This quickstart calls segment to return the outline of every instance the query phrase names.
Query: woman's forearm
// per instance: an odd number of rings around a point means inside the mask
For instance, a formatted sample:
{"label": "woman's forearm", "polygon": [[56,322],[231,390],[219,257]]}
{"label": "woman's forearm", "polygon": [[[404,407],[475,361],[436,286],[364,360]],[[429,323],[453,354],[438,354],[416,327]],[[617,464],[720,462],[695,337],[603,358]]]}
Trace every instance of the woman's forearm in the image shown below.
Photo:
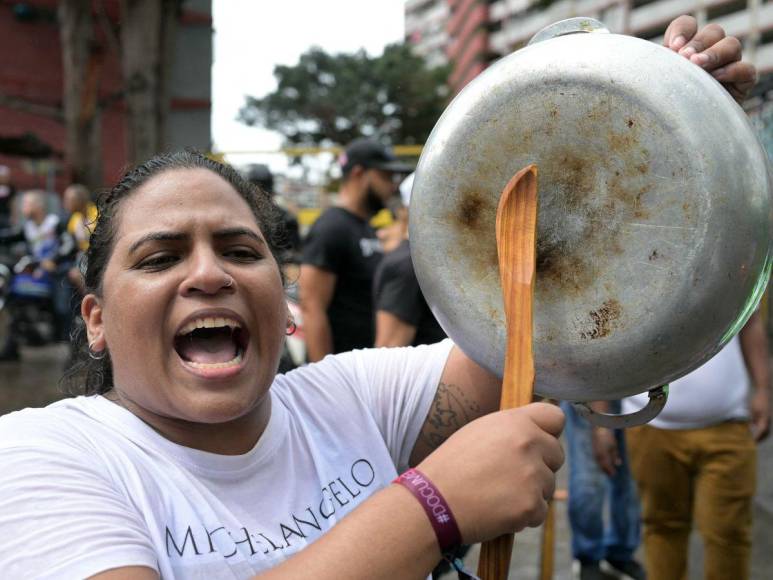
{"label": "woman's forearm", "polygon": [[370,498],[335,526],[319,540],[278,566],[256,577],[260,580],[281,580],[306,578],[351,580],[370,579],[422,579],[427,577],[441,557],[434,531],[419,502],[405,489],[397,485],[391,485]]}

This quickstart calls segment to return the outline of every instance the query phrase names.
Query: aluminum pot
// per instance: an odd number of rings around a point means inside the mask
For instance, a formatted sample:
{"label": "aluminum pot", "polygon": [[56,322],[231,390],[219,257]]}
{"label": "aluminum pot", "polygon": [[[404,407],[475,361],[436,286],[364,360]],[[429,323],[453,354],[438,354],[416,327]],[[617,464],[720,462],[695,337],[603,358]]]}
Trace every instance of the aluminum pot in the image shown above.
{"label": "aluminum pot", "polygon": [[637,38],[608,33],[598,21],[574,18],[545,29],[528,46],[500,60],[472,82],[452,101],[432,132],[418,164],[411,203],[410,234],[414,265],[424,294],[443,328],[465,352],[484,367],[502,375],[506,337],[495,238],[495,210],[504,185],[522,167],[535,162],[539,169],[539,208],[534,318],[535,391],[543,396],[573,401],[610,400],[649,390],[686,374],[712,357],[744,325],[764,290],[771,268],[771,186],[766,155],[742,109],[708,73],[667,49]]}

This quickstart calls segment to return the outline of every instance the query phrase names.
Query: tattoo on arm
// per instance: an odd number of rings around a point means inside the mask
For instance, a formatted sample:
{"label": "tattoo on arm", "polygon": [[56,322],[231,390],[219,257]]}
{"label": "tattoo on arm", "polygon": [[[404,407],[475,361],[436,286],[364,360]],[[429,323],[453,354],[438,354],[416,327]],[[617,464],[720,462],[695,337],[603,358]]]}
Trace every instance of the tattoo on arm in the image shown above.
{"label": "tattoo on arm", "polygon": [[414,451],[414,456],[419,455],[423,458],[436,449],[449,437],[456,431],[481,415],[481,409],[478,402],[469,398],[461,387],[453,384],[447,384],[440,382],[429,412],[418,438]]}

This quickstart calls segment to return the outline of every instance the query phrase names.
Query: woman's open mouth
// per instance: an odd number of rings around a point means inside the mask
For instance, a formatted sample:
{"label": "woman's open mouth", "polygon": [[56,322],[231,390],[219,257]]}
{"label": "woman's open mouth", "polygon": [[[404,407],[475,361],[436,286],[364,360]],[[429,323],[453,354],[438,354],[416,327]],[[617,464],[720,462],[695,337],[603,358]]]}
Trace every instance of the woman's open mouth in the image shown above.
{"label": "woman's open mouth", "polygon": [[249,340],[249,334],[239,321],[228,317],[205,316],[191,320],[181,328],[175,337],[174,348],[185,365],[208,375],[220,375],[222,371],[229,369],[237,370],[241,365]]}

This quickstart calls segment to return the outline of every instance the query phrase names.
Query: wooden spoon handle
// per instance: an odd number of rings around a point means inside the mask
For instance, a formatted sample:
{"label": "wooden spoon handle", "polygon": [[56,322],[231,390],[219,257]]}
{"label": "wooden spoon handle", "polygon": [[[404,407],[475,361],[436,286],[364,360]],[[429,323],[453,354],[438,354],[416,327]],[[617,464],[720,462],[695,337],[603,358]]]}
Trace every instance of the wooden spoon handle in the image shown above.
{"label": "wooden spoon handle", "polygon": [[[498,207],[496,221],[496,233],[498,257],[507,331],[507,343],[500,409],[514,408],[531,403],[533,394],[534,372],[532,343],[533,323],[533,312],[532,307],[536,265],[537,185],[537,166],[532,164],[518,172],[504,188]],[[481,548],[478,573],[482,580],[507,580],[513,544],[513,535],[509,534],[484,543]]]}

